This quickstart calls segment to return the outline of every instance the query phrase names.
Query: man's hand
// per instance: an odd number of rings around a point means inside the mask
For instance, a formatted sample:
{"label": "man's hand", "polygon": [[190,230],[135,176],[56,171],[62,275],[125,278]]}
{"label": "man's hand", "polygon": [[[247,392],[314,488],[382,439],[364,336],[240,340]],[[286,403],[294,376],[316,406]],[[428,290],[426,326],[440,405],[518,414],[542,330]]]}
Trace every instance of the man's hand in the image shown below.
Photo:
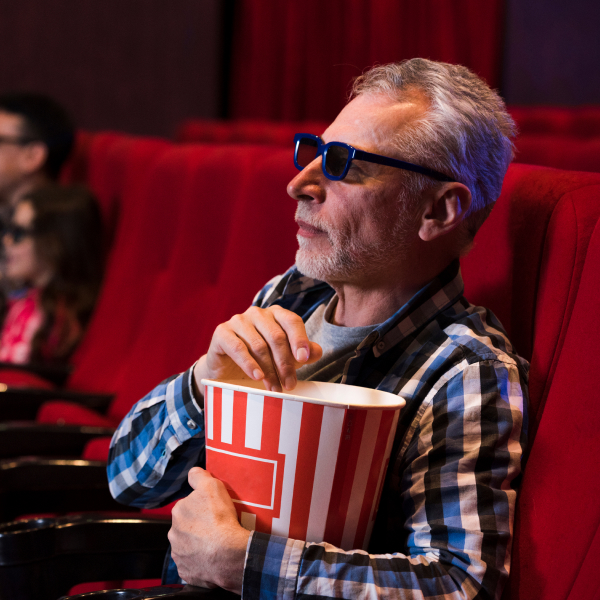
{"label": "man's hand", "polygon": [[296,370],[305,364],[312,364],[322,357],[322,347],[308,339],[303,321],[297,314],[277,306],[264,309],[253,306],[241,315],[236,315],[227,322],[218,326],[213,336],[208,353],[199,360],[194,370],[195,384],[200,389],[201,378],[214,379],[245,379],[262,380],[268,391],[281,392],[283,387],[287,390],[292,390],[297,384]]}
{"label": "man's hand", "polygon": [[172,512],[173,521],[168,536],[171,546],[172,556],[177,566],[180,577],[189,584],[204,587],[218,586],[241,595],[246,550],[250,532],[239,524],[234,506],[223,483],[201,468],[195,467],[188,472],[188,480],[194,491],[187,497],[176,504]]}

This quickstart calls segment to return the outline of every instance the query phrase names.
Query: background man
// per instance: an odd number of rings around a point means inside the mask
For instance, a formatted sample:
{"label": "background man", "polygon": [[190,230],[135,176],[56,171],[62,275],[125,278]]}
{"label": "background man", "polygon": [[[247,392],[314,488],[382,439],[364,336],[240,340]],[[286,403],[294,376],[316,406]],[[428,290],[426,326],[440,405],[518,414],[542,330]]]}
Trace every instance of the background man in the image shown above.
{"label": "background man", "polygon": [[0,96],[0,213],[0,217],[5,217],[11,208],[26,194],[35,188],[57,179],[61,168],[71,152],[74,141],[74,127],[65,110],[52,99],[40,94],[30,93],[7,93]]}
{"label": "background man", "polygon": [[[301,170],[287,188],[297,202],[298,250],[295,267],[266,285],[248,311],[217,327],[208,352],[190,370],[161,384],[132,408],[113,438],[108,470],[111,492],[118,501],[139,506],[154,506],[187,495],[173,510],[172,553],[180,578],[197,585],[217,584],[249,598],[271,596],[447,598],[499,597],[508,574],[516,478],[525,441],[527,363],[517,356],[493,314],[464,300],[458,258],[469,249],[474,235],[496,200],[511,157],[514,126],[500,98],[473,74],[463,67],[417,59],[373,69],[355,81],[353,98],[321,137],[296,135],[296,165]],[[293,390],[298,378],[339,382],[376,388],[402,395],[408,401],[400,419],[369,554],[248,531],[241,527],[224,485],[199,467],[204,460],[203,400],[200,379],[234,377],[262,380],[269,391]],[[174,582],[177,573],[172,562],[165,579]]]}

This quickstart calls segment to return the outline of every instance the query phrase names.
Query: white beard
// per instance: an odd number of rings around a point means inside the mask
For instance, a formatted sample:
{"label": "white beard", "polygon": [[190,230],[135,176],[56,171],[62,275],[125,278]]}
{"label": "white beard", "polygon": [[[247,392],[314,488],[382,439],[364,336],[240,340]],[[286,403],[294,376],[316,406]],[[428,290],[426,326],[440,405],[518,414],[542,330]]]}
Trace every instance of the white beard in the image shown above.
{"label": "white beard", "polygon": [[319,218],[303,208],[304,205],[300,201],[296,213],[297,218],[325,232],[331,249],[327,252],[321,252],[316,249],[310,249],[311,241],[299,235],[297,236],[299,245],[296,255],[296,266],[302,274],[315,279],[328,282],[347,282],[355,280],[367,271],[380,270],[388,265],[392,256],[397,260],[405,251],[405,242],[408,237],[405,214],[393,215],[396,221],[390,228],[390,216],[382,215],[381,220],[388,232],[383,232],[379,239],[366,242],[352,238],[348,231],[334,230],[324,223]]}

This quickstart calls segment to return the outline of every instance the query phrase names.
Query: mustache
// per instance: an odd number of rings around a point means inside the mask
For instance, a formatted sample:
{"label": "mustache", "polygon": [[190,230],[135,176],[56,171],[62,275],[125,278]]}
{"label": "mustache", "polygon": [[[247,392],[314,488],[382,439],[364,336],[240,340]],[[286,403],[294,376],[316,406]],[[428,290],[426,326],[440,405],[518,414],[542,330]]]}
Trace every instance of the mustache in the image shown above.
{"label": "mustache", "polygon": [[330,229],[328,225],[321,219],[315,215],[311,214],[309,209],[305,208],[303,205],[299,204],[296,210],[295,217],[296,220],[300,220],[304,222],[308,225],[317,229],[321,230],[329,235]]}

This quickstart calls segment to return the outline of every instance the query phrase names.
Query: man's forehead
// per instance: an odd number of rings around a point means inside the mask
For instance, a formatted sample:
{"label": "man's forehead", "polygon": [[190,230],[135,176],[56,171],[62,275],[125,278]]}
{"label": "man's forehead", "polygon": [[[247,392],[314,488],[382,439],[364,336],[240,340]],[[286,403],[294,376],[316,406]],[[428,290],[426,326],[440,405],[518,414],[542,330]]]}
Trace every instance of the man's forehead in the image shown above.
{"label": "man's forehead", "polygon": [[337,141],[344,142],[364,150],[373,151],[387,147],[393,148],[392,138],[399,133],[406,126],[424,115],[427,109],[427,101],[420,95],[411,95],[401,100],[396,100],[385,94],[365,94],[355,98],[345,106],[338,116],[322,135],[324,142]]}

